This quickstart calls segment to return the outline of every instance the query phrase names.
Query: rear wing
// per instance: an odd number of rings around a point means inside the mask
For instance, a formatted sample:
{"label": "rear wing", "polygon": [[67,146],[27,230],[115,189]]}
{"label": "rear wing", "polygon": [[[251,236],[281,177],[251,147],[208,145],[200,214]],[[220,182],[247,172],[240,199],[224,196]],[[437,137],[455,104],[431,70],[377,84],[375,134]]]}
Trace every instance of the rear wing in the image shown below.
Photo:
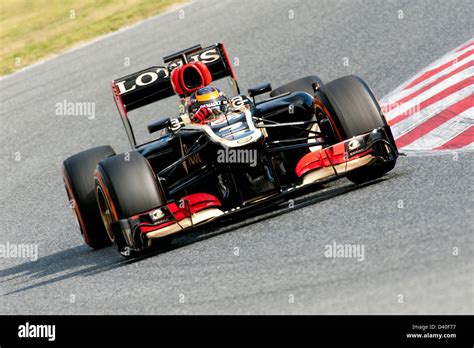
{"label": "rear wing", "polygon": [[170,76],[173,69],[177,67],[193,61],[199,61],[205,64],[209,68],[213,81],[228,77],[232,87],[238,95],[240,91],[233,70],[224,46],[221,42],[204,48],[199,45],[174,53],[163,58],[165,66],[154,66],[112,81],[112,88],[114,99],[125,126],[132,147],[136,147],[136,143],[132,128],[128,119],[128,112],[152,103],[175,95],[171,82]]}

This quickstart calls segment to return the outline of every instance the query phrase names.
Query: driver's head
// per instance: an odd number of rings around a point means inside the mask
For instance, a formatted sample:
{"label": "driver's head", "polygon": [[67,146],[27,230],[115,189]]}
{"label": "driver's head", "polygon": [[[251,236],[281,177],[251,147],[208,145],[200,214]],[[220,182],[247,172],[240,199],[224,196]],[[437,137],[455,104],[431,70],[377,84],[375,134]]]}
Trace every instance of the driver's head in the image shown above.
{"label": "driver's head", "polygon": [[206,107],[212,111],[212,115],[216,116],[225,113],[227,105],[227,99],[224,93],[215,87],[211,86],[207,86],[197,90],[190,95],[189,102],[189,111],[192,115],[199,111],[202,107]]}

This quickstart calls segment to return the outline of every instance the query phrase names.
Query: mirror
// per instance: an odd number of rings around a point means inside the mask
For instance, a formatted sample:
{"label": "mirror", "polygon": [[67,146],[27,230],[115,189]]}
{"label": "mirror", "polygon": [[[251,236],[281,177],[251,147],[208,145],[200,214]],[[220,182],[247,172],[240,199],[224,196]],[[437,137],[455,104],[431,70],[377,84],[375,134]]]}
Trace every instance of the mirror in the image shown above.
{"label": "mirror", "polygon": [[166,128],[171,124],[169,116],[168,118],[162,119],[155,122],[147,126],[148,132],[151,134],[155,132]]}
{"label": "mirror", "polygon": [[250,97],[254,97],[261,94],[268,92],[269,92],[273,89],[272,88],[270,83],[263,83],[265,84],[261,84],[248,89],[248,94]]}

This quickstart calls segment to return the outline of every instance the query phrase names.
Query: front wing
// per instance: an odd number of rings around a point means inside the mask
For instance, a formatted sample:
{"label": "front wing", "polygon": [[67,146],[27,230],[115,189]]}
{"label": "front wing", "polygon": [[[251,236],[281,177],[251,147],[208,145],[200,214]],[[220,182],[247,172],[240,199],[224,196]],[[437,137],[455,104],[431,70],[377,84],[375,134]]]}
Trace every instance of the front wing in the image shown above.
{"label": "front wing", "polygon": [[[306,188],[311,184],[315,184],[340,178],[350,171],[365,166],[374,166],[387,161],[386,153],[381,153],[380,146],[392,147],[387,139],[386,129],[382,127],[373,131],[309,153],[302,157],[297,164],[295,170],[299,180],[293,187],[283,190],[277,195],[273,194],[256,203],[243,207],[236,207],[228,211],[223,211],[221,203],[217,197],[206,193],[198,193],[186,196],[175,202],[168,202],[165,206],[158,207],[127,219],[120,220],[112,223],[112,228],[119,251],[126,256],[131,252],[137,252],[149,248],[152,244],[152,240],[197,227],[224,217],[233,217],[248,210],[257,210],[258,206],[270,204],[289,195],[295,195],[299,189]],[[387,151],[398,155],[397,149],[387,149]]]}

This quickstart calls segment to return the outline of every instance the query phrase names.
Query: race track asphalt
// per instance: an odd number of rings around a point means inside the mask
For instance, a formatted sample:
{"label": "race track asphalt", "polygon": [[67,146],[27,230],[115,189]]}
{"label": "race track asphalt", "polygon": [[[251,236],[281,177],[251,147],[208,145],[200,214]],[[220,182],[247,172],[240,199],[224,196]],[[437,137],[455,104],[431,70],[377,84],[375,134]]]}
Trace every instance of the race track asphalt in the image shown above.
{"label": "race track asphalt", "polygon": [[[364,78],[380,99],[434,60],[471,38],[473,31],[474,2],[470,1],[197,1],[183,7],[184,12],[172,11],[0,80],[0,244],[34,243],[39,247],[38,261],[33,262],[18,258],[0,259],[0,313],[5,314],[242,314],[246,313],[337,314],[472,314],[474,310],[473,251],[474,214],[473,195],[474,152],[427,154],[401,157],[395,169],[381,181],[357,188],[344,178],[303,199],[305,206],[283,214],[275,214],[228,229],[178,236],[174,242],[174,248],[161,254],[133,262],[124,260],[113,247],[93,252],[84,244],[69,210],[59,170],[63,159],[89,147],[110,144],[119,152],[128,150],[128,143],[109,90],[110,80],[159,63],[164,55],[195,44],[225,43],[243,90],[260,82],[271,82],[274,87],[299,77],[317,73],[325,82],[347,74],[356,74]],[[159,105],[148,106],[131,115],[141,140],[145,136],[147,122],[160,117],[176,115],[172,101]],[[364,259],[324,257],[325,246],[332,243],[364,245]],[[66,101],[95,103],[95,117],[56,115],[56,104]]]}

